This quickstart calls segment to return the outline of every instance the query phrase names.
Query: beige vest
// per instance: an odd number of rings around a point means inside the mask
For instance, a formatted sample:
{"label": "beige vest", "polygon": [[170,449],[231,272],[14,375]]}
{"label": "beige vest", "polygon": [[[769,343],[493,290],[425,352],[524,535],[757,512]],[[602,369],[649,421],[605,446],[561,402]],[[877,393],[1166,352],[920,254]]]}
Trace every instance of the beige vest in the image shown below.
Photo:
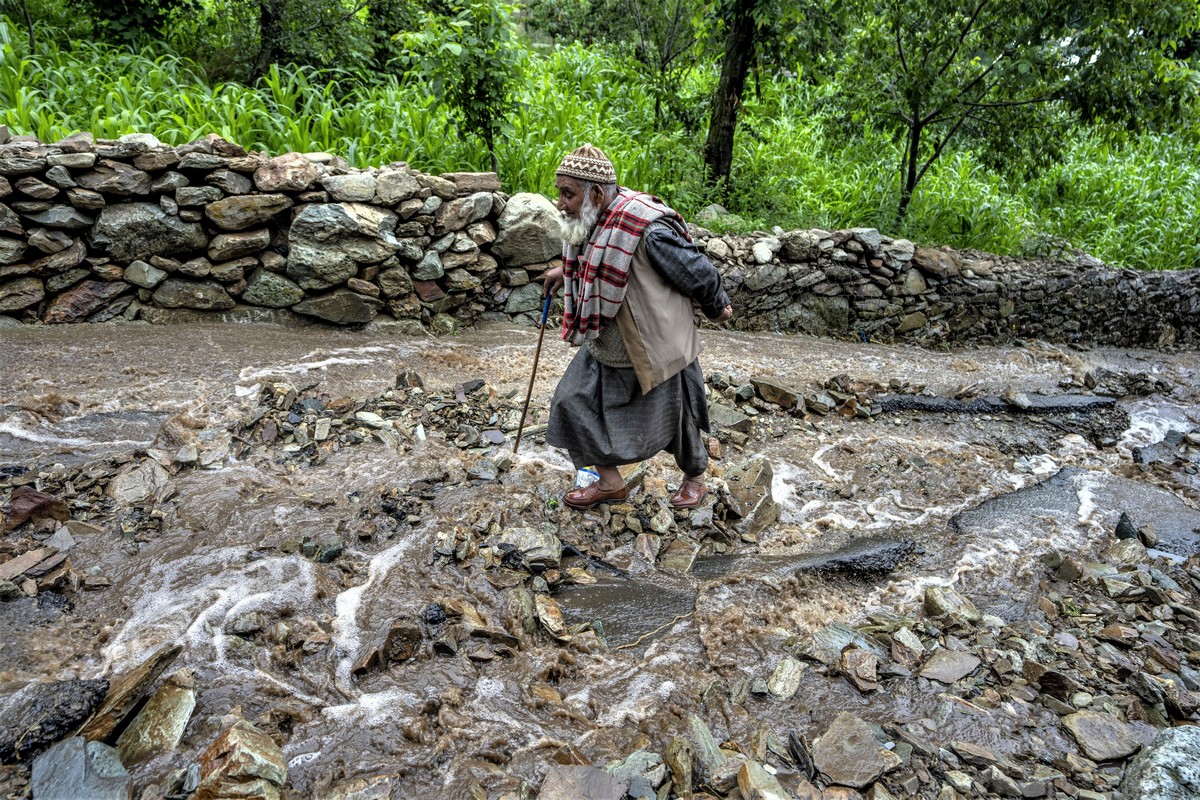
{"label": "beige vest", "polygon": [[643,236],[634,252],[625,297],[616,317],[619,330],[643,393],[647,393],[682,370],[698,357],[701,348],[695,320],[693,302],[663,278],[646,256]]}

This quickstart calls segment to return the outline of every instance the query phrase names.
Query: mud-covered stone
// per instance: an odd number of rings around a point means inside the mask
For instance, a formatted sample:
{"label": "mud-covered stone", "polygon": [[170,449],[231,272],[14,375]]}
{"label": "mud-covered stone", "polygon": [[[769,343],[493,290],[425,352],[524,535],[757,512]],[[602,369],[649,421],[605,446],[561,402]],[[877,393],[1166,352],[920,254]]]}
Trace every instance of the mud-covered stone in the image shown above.
{"label": "mud-covered stone", "polygon": [[27,761],[66,735],[76,730],[81,722],[88,718],[103,699],[108,689],[108,681],[103,679],[84,680],[72,679],[68,680],[32,684],[9,694],[0,703],[0,763],[9,764],[18,761]]}

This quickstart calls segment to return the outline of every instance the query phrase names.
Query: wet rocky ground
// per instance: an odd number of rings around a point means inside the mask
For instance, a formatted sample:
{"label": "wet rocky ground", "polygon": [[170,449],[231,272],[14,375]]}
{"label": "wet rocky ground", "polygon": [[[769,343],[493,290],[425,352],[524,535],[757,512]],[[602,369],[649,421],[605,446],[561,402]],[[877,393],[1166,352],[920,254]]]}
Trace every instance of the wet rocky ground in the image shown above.
{"label": "wet rocky ground", "polygon": [[165,798],[285,797],[728,798],[1191,797],[1200,787],[1193,774],[1169,766],[1200,754],[1200,561],[1198,359],[1193,353],[1026,346],[939,352],[710,331],[705,359],[713,427],[710,491],[700,509],[673,512],[665,503],[678,478],[667,455],[626,470],[630,500],[579,513],[560,504],[574,469],[542,441],[548,396],[570,353],[546,350],[520,452],[513,454],[535,334],[524,328],[486,328],[449,340],[382,339],[365,334],[122,326],[102,349],[68,331],[11,334],[4,343],[21,371],[0,400],[0,620],[6,695],[0,717],[0,785],[9,795]]}

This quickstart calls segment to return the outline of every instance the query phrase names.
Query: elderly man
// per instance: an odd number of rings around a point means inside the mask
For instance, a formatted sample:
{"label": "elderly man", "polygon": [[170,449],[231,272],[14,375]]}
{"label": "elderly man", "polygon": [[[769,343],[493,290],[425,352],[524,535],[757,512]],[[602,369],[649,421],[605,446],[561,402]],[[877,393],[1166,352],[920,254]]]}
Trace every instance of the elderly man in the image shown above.
{"label": "elderly man", "polygon": [[628,491],[618,467],[648,459],[665,450],[671,453],[684,476],[669,502],[674,508],[696,508],[704,498],[708,457],[701,432],[709,427],[694,310],[697,306],[710,320],[725,321],[733,311],[718,272],[691,240],[682,217],[656,197],[618,186],[614,166],[599,149],[587,144],[565,157],[556,172],[557,206],[563,216],[563,266],[546,273],[545,291],[564,290],[563,339],[581,347],[564,374],[553,396],[546,439],[549,444],[567,450],[576,468],[594,464],[600,479],[594,483],[565,492],[564,503],[579,510],[626,498]]}

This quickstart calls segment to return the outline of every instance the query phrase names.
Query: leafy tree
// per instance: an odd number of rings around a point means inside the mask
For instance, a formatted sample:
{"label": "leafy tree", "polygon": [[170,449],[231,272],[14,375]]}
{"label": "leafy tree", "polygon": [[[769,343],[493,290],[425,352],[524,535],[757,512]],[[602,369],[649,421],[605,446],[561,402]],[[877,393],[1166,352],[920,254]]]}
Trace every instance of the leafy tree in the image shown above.
{"label": "leafy tree", "polygon": [[698,35],[693,20],[702,8],[696,0],[623,0],[620,4],[637,35],[634,43],[636,60],[643,65],[652,81],[650,87],[654,94],[655,104],[655,117],[661,129],[664,120],[664,105],[690,125],[691,121],[680,98],[680,88],[696,64],[699,56]]}
{"label": "leafy tree", "polygon": [[518,72],[521,49],[515,37],[514,7],[494,0],[469,0],[452,4],[449,15],[426,11],[421,14],[420,30],[399,34],[406,52],[400,61],[416,73],[427,78],[435,94],[448,105],[462,133],[481,136],[491,157],[493,171],[499,172],[499,163],[496,153],[496,138],[513,104],[510,91]]}
{"label": "leafy tree", "polygon": [[81,4],[95,23],[96,32],[105,39],[128,43],[144,37],[162,37],[173,14],[199,13],[200,7],[198,0],[107,0],[82,0]]}
{"label": "leafy tree", "polygon": [[919,183],[956,138],[968,138],[995,161],[1016,153],[1033,162],[1056,145],[1055,125],[1073,105],[1094,118],[1122,110],[1133,114],[1154,87],[1169,96],[1172,88],[1157,77],[1164,58],[1166,37],[1184,37],[1197,30],[1197,0],[972,0],[966,5],[955,0],[866,0],[862,22],[854,29],[840,82],[861,121],[892,131],[903,141],[898,216],[903,219]]}
{"label": "leafy tree", "polygon": [[587,47],[598,43],[624,42],[632,38],[633,30],[629,19],[622,11],[623,0],[530,0],[522,4],[518,16],[523,27],[536,38],[539,34],[557,42],[578,42]]}
{"label": "leafy tree", "polygon": [[368,0],[256,0],[257,12],[258,50],[250,66],[249,80],[253,81],[264,75],[272,64],[288,63],[325,67],[356,60],[352,43],[359,38],[358,15],[369,6]]}
{"label": "leafy tree", "polygon": [[33,22],[26,0],[19,0],[19,4],[22,15],[27,28],[29,47],[31,53],[35,51],[36,45],[35,34]]}
{"label": "leafy tree", "polygon": [[821,61],[829,42],[839,37],[844,17],[843,5],[835,0],[718,0],[708,9],[718,23],[717,30],[724,29],[724,45],[721,57],[721,71],[711,104],[711,117],[704,153],[709,182],[727,193],[731,177],[735,135],[746,82],[752,67],[778,69],[786,65],[800,71]]}
{"label": "leafy tree", "polygon": [[526,30],[535,35],[544,35],[555,41],[575,41],[587,47],[605,45],[619,57],[630,57],[650,83],[649,89],[654,93],[655,117],[659,129],[664,129],[669,116],[682,121],[688,128],[696,128],[695,99],[680,97],[680,89],[700,58],[697,20],[704,13],[706,0],[535,0],[524,5],[519,16]]}
{"label": "leafy tree", "polygon": [[402,54],[396,44],[397,34],[419,29],[419,18],[420,6],[417,0],[368,0],[364,25],[367,30],[370,47],[369,59],[371,66],[380,71],[388,69],[390,62]]}

